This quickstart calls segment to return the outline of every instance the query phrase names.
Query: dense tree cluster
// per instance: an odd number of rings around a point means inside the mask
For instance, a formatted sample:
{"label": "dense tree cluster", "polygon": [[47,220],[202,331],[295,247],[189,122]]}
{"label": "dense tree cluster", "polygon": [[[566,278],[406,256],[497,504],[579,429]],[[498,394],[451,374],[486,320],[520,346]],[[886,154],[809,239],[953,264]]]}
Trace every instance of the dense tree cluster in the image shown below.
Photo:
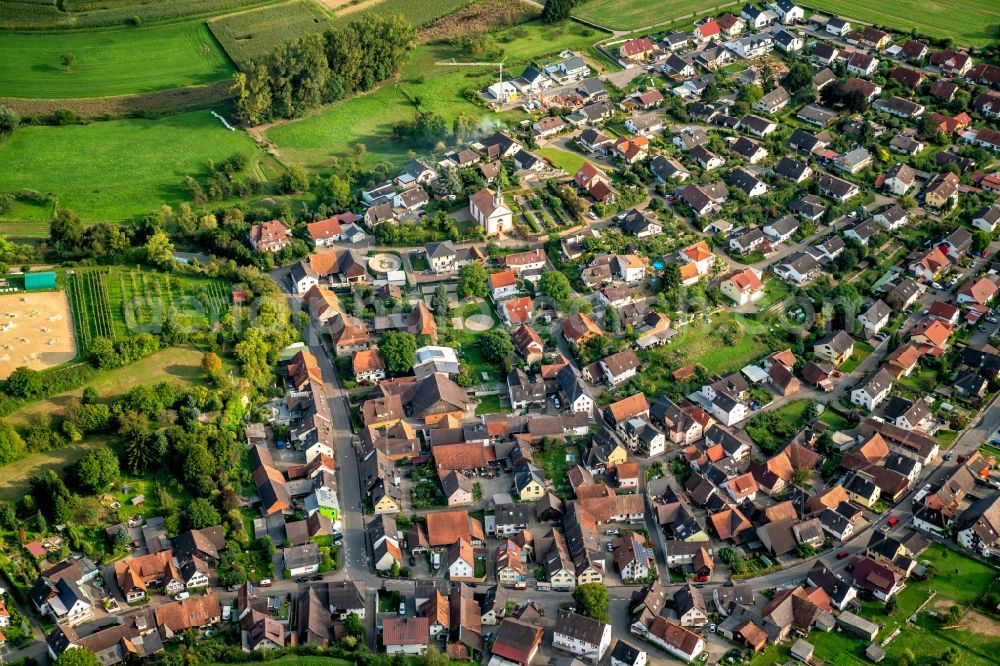
{"label": "dense tree cluster", "polygon": [[414,28],[401,16],[386,16],[365,13],[361,18],[329,31],[299,39],[283,45],[262,61],[250,63],[246,71],[234,74],[233,89],[237,96],[237,114],[252,125],[280,117],[295,117],[323,103],[334,101],[355,93],[371,90],[379,83],[389,78],[398,70],[416,36]]}

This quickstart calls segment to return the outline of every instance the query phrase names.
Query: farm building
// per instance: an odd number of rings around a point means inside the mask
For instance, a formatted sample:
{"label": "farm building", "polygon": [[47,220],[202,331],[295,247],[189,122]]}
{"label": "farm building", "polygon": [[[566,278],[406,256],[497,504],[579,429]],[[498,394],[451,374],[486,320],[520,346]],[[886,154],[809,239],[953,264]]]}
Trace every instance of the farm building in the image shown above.
{"label": "farm building", "polygon": [[24,277],[25,290],[29,291],[35,291],[54,290],[56,286],[56,276],[54,272],[46,271],[47,272],[26,273]]}

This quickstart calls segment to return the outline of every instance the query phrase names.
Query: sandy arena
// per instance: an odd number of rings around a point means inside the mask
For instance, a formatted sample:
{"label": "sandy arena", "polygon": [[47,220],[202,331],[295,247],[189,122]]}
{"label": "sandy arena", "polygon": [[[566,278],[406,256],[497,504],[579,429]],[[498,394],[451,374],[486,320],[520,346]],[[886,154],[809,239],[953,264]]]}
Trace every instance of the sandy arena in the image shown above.
{"label": "sandy arena", "polygon": [[36,370],[41,370],[70,361],[76,356],[76,344],[72,317],[66,292],[28,292],[0,295],[0,379],[6,379],[14,369],[23,365]]}

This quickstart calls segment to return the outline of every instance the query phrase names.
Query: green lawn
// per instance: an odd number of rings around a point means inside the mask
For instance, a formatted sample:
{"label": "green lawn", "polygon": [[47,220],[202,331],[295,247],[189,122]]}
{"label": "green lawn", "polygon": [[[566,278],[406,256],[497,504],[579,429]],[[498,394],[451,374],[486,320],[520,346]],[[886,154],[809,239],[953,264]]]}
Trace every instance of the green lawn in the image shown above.
{"label": "green lawn", "polygon": [[811,8],[831,12],[848,19],[852,18],[894,28],[904,32],[914,28],[922,33],[938,37],[951,37],[960,45],[984,46],[997,42],[997,27],[1000,22],[1000,4],[983,0],[938,0],[934,2],[919,0],[892,0],[875,4],[861,0],[818,0],[809,4]]}
{"label": "green lawn", "polygon": [[208,160],[223,161],[237,152],[257,156],[257,147],[245,132],[227,130],[207,109],[153,120],[128,119],[82,125],[21,127],[0,146],[0,192],[28,188],[58,195],[59,206],[73,209],[86,220],[123,220],[155,210],[165,203],[175,204],[189,198],[180,186],[185,176],[203,176]]}
{"label": "green lawn", "polygon": [[779,302],[783,301],[791,292],[790,286],[782,280],[765,276],[764,283],[764,296],[757,302],[757,306],[760,310],[764,310]]}
{"label": "green lawn", "polygon": [[[543,451],[537,451],[536,458],[540,463],[547,479],[551,480],[556,495],[563,499],[569,499],[573,494],[566,475],[569,468],[580,461],[579,449],[575,446],[554,445]],[[574,458],[573,463],[566,459],[571,454]]]}
{"label": "green lawn", "polygon": [[930,368],[918,367],[915,372],[908,376],[901,379],[899,383],[903,386],[919,394],[924,395],[932,392],[938,383],[938,375],[936,371]]}
{"label": "green lawn", "polygon": [[552,147],[545,147],[536,151],[538,155],[551,161],[557,167],[562,169],[569,175],[575,174],[584,163],[585,159],[581,155],[558,148]]}
{"label": "green lawn", "polygon": [[750,334],[740,334],[733,344],[728,345],[723,342],[719,333],[720,327],[730,322],[742,327],[741,323],[731,313],[724,313],[715,317],[709,325],[699,322],[693,323],[681,329],[680,333],[661,349],[668,353],[679,354],[683,360],[682,365],[693,362],[702,365],[709,374],[734,372],[768,350]]}
{"label": "green lawn", "polygon": [[936,544],[919,556],[918,561],[922,563],[930,563],[936,568],[937,574],[931,582],[921,585],[937,590],[938,594],[963,605],[971,605],[978,597],[980,593],[997,575],[997,570]]}
{"label": "green lawn", "polygon": [[[370,166],[385,160],[396,166],[406,163],[411,146],[393,140],[392,127],[396,122],[412,119],[418,110],[440,114],[450,124],[459,114],[470,114],[494,121],[498,116],[463,96],[463,90],[477,91],[495,79],[496,73],[493,67],[451,67],[434,64],[439,61],[469,60],[462,51],[448,44],[432,43],[414,49],[398,80],[389,82],[373,92],[337,102],[304,119],[276,126],[267,132],[268,139],[274,143],[285,160],[314,168],[329,166],[334,159],[352,155],[357,144],[365,145],[365,163]],[[532,59],[555,54],[568,47],[583,50],[599,38],[596,31],[571,22],[548,26],[534,21],[495,34],[495,38],[507,59],[504,71],[517,72]],[[506,113],[503,118],[513,120],[524,117],[519,113]],[[507,41],[501,41],[513,35],[522,35]],[[419,108],[413,103],[419,100]]]}
{"label": "green lawn", "polygon": [[[182,87],[213,82],[228,78],[234,72],[229,60],[202,21],[141,28],[130,28],[50,33],[0,33],[0,94],[11,97],[34,98],[77,98],[111,96]],[[59,59],[66,53],[74,55],[74,61],[67,71]]]}
{"label": "green lawn", "polygon": [[575,7],[572,14],[594,22],[605,27],[617,30],[635,30],[656,24],[663,23],[693,13],[705,12],[706,4],[697,0],[674,0],[668,3],[661,0],[584,0]]}
{"label": "green lawn", "polygon": [[508,407],[503,406],[499,395],[489,395],[480,397],[480,403],[476,409],[476,415],[499,413],[508,413],[512,410]]}
{"label": "green lawn", "polygon": [[833,432],[840,432],[851,428],[850,422],[843,416],[829,407],[827,407],[820,416],[820,420],[828,425]]}
{"label": "green lawn", "polygon": [[862,341],[854,340],[854,350],[851,357],[843,363],[840,369],[846,374],[853,372],[864,359],[868,357],[874,350],[874,346]]}

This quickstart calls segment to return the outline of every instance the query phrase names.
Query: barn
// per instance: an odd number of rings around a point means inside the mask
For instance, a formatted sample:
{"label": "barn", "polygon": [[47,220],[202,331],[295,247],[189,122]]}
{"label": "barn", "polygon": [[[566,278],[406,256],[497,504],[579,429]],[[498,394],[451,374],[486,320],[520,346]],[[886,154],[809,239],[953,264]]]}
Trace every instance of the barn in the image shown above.
{"label": "barn", "polygon": [[25,273],[24,278],[25,289],[28,291],[39,291],[54,290],[56,286],[56,276],[54,272],[49,271],[45,272]]}

